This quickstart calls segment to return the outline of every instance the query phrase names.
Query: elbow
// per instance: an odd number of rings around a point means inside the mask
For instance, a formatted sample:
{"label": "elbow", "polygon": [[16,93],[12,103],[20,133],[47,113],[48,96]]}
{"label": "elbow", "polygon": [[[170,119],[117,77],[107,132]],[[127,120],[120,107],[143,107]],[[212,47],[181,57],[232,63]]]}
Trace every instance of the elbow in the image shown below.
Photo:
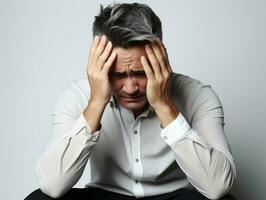
{"label": "elbow", "polygon": [[[54,173],[48,172],[47,170],[43,170],[41,166],[39,165],[38,164],[36,168],[37,176],[39,181],[39,185],[42,192],[52,198],[58,198],[62,196],[69,190],[68,186],[65,185],[64,182],[60,181],[62,178],[61,179]],[[53,174],[53,176],[50,175]]]}
{"label": "elbow", "polygon": [[217,200],[220,199],[229,192],[230,188],[229,189],[225,187],[221,188],[213,188],[213,187],[207,191],[207,194],[205,194],[206,197],[213,200]]}
{"label": "elbow", "polygon": [[220,189],[211,189],[206,192],[208,193],[204,195],[209,199],[213,200],[217,200],[223,197],[227,192],[227,190],[224,190],[224,188]]}
{"label": "elbow", "polygon": [[211,172],[206,180],[205,178],[206,182],[205,189],[203,194],[208,198],[213,200],[220,199],[224,196],[229,193],[229,192],[232,187],[236,177],[236,170],[234,162],[230,162],[226,161],[228,162],[222,162],[225,164],[220,164],[219,167],[221,167]]}
{"label": "elbow", "polygon": [[206,191],[204,195],[208,198],[214,200],[220,199],[229,192],[233,185],[233,184],[235,177],[236,176],[232,175],[226,180],[222,181],[220,180],[215,183],[212,182],[212,183],[208,185],[208,188],[204,191]]}
{"label": "elbow", "polygon": [[61,169],[62,167],[55,164],[51,164],[51,162],[48,162],[41,158],[37,164],[36,169],[37,176],[38,178],[41,191],[47,195],[53,198],[58,198],[62,196],[72,188],[77,182],[82,174],[82,170],[77,171],[77,170],[67,167]]}
{"label": "elbow", "polygon": [[39,177],[39,182],[41,191],[45,194],[52,198],[58,198],[62,196],[66,193],[68,189],[61,183],[57,181],[56,180],[56,179],[50,177],[46,179],[42,178]]}
{"label": "elbow", "polygon": [[51,185],[47,184],[48,185],[44,184],[41,184],[40,187],[41,191],[45,194],[54,199],[59,198],[65,193],[65,191],[57,187],[52,187]]}

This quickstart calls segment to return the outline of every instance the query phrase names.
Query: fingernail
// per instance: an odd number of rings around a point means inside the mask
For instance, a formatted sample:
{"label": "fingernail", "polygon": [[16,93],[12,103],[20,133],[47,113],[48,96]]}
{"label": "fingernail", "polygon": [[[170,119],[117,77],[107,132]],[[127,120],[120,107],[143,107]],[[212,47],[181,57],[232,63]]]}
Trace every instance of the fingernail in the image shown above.
{"label": "fingernail", "polygon": [[101,39],[103,40],[106,40],[108,38],[104,35],[103,34]]}

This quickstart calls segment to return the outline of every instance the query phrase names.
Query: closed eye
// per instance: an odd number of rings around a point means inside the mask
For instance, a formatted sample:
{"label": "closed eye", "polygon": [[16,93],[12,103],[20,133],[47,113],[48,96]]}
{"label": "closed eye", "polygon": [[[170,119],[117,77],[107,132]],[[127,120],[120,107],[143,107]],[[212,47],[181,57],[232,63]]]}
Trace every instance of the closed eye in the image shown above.
{"label": "closed eye", "polygon": [[139,77],[146,77],[146,75],[145,71],[141,70],[143,71],[133,71],[130,73],[134,76]]}
{"label": "closed eye", "polygon": [[110,71],[109,74],[110,77],[117,78],[123,78],[127,76],[127,73],[126,72],[122,72]]}
{"label": "closed eye", "polygon": [[142,78],[146,77],[146,74],[144,70],[138,71],[133,71],[133,70],[129,72],[129,75],[127,72],[123,72],[111,71],[109,72],[109,76],[113,78],[124,78],[128,76],[133,76],[138,78]]}

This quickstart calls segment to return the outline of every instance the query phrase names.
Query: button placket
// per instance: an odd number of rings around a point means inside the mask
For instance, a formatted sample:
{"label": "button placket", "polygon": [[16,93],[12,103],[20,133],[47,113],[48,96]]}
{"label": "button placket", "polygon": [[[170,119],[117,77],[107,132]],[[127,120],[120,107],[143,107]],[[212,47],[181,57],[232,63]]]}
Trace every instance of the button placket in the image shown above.
{"label": "button placket", "polygon": [[143,174],[143,168],[141,163],[140,148],[140,135],[141,137],[140,130],[140,125],[141,120],[137,119],[134,123],[134,124],[131,131],[132,145],[132,156],[133,174],[134,188],[134,192],[136,196],[144,194],[143,193],[143,189],[141,184],[140,183],[140,179],[142,178]]}

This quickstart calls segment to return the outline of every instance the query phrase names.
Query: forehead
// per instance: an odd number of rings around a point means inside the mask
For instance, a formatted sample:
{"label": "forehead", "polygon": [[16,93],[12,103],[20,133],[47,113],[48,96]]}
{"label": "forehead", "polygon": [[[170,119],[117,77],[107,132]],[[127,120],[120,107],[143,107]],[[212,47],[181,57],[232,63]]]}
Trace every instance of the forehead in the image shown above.
{"label": "forehead", "polygon": [[131,70],[138,69],[143,69],[143,68],[140,61],[141,56],[145,56],[146,58],[146,54],[144,45],[142,46],[136,46],[128,48],[115,47],[114,50],[115,52],[116,50],[117,55],[116,59],[113,65],[113,70],[118,71],[123,71],[127,70],[128,66]]}

